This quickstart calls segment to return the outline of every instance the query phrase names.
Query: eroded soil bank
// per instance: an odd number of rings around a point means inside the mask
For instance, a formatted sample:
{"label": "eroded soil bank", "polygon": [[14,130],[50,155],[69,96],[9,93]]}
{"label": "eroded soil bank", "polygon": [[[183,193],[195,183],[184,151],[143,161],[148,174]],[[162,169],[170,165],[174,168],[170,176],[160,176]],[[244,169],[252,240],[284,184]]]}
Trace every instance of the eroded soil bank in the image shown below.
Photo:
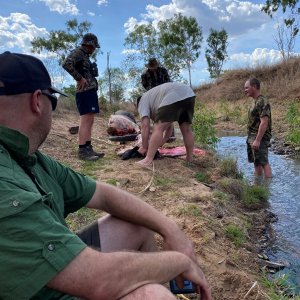
{"label": "eroded soil bank", "polygon": [[[270,239],[266,237],[266,226],[272,221],[272,217],[265,208],[257,210],[247,210],[237,201],[218,192],[217,183],[222,177],[212,154],[196,157],[192,164],[186,164],[182,158],[165,158],[155,161],[155,171],[142,170],[134,165],[136,158],[124,161],[115,153],[124,146],[117,143],[109,141],[106,133],[107,119],[100,117],[96,117],[93,135],[94,149],[106,152],[105,158],[94,163],[84,163],[77,159],[77,135],[71,135],[67,129],[78,124],[78,114],[64,111],[57,113],[54,117],[51,133],[43,146],[43,151],[53,156],[63,163],[102,181],[114,184],[130,192],[140,196],[142,200],[152,205],[176,221],[194,242],[197,252],[198,258],[211,286],[213,298],[217,300],[268,299],[263,288],[260,283],[256,283],[261,275],[260,270],[265,261],[257,256],[267,245]],[[84,211],[73,215],[68,218],[71,229],[75,230],[100,215],[100,213],[88,213]],[[246,239],[239,245],[233,242],[226,233],[226,228],[231,224],[238,226]],[[211,185],[203,184],[196,179],[197,173],[204,173],[209,174],[213,181]]]}

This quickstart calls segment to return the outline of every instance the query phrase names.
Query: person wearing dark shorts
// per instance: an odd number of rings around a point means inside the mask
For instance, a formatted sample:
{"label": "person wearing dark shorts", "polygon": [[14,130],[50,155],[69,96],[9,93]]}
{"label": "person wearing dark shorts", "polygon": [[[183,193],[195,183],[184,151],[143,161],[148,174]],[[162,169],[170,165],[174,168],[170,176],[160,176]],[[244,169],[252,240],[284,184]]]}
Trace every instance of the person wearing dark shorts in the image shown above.
{"label": "person wearing dark shorts", "polygon": [[97,91],[98,87],[96,76],[98,76],[98,71],[96,63],[92,63],[90,60],[90,55],[93,54],[96,48],[100,48],[97,37],[93,33],[88,33],[83,36],[81,46],[72,51],[67,57],[62,66],[77,82],[76,91],[76,103],[80,116],[80,122],[78,136],[79,147],[78,152],[78,158],[82,160],[91,161],[95,161],[104,156],[104,153],[94,151],[91,141],[92,135],[92,129],[94,121],[94,117],[96,113],[99,113],[99,108]]}
{"label": "person wearing dark shorts", "polygon": [[[142,145],[139,149],[140,153],[146,157],[137,163],[141,166],[147,168],[151,168],[155,154],[159,147],[163,145],[169,138],[172,133],[173,126],[173,122],[178,122],[183,138],[184,143],[186,150],[186,160],[190,162],[192,159],[194,144],[194,139],[191,126],[194,114],[195,94],[193,90],[187,85],[176,82],[168,82],[155,87],[143,94],[143,96],[138,99],[138,109],[141,119]],[[150,119],[154,122],[153,131],[150,138]]]}
{"label": "person wearing dark shorts", "polygon": [[250,163],[254,163],[255,175],[259,176],[263,175],[267,178],[272,177],[272,172],[271,167],[268,160],[268,148],[270,147],[271,131],[272,124],[271,117],[271,109],[270,105],[268,101],[265,97],[260,94],[260,82],[257,78],[252,78],[247,80],[244,86],[245,93],[248,97],[252,97],[254,101],[252,106],[249,108],[248,117],[248,124],[247,128],[248,132],[247,143],[247,148],[248,160]]}
{"label": "person wearing dark shorts", "polygon": [[101,247],[99,231],[98,220],[97,220],[83,228],[76,233],[79,238],[88,246],[99,251],[101,251]]}

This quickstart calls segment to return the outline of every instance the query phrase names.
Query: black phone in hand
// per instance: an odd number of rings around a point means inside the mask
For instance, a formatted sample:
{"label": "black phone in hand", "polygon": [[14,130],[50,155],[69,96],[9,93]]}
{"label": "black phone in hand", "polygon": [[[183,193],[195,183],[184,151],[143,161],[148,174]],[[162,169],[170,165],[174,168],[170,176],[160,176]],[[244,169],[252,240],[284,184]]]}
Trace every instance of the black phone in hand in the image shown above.
{"label": "black phone in hand", "polygon": [[174,279],[169,282],[171,292],[174,294],[185,294],[194,293],[196,292],[192,282],[188,280],[184,280],[184,285],[183,289],[180,289],[177,285],[175,279]]}

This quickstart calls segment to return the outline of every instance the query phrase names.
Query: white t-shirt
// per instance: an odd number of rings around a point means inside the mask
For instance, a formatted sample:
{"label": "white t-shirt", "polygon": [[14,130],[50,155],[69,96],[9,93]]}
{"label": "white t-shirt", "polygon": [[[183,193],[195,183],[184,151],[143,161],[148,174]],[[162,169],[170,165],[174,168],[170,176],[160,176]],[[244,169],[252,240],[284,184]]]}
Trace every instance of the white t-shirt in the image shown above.
{"label": "white t-shirt", "polygon": [[140,101],[138,109],[139,114],[141,118],[146,116],[149,117],[153,120],[157,111],[160,107],[172,104],[186,99],[195,96],[194,91],[188,85],[177,82],[168,82],[157,86],[144,93]]}

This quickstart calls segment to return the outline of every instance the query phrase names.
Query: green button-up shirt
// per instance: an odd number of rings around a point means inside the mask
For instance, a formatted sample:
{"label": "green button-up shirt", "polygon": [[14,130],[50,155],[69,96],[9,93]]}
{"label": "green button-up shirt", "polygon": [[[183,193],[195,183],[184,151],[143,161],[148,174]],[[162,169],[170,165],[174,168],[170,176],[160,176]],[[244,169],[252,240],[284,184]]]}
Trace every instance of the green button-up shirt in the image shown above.
{"label": "green button-up shirt", "polygon": [[76,235],[69,230],[64,219],[68,214],[77,210],[85,205],[92,198],[97,184],[92,179],[77,173],[61,164],[39,151],[32,155],[28,155],[29,143],[28,138],[14,130],[0,126],[0,226],[1,230],[0,239],[0,300],[45,299],[76,299],[70,296],[64,295],[44,287],[48,282],[83,250],[86,246]]}

